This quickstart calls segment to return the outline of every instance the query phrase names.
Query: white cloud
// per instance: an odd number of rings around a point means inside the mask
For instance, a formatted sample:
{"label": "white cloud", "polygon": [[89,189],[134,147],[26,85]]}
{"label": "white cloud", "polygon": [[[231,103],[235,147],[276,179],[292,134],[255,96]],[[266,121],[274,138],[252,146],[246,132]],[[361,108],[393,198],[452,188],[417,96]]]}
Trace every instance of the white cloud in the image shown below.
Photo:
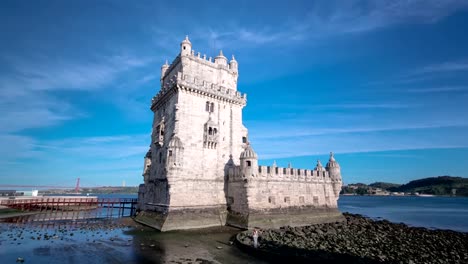
{"label": "white cloud", "polygon": [[[468,2],[457,0],[423,0],[367,1],[355,0],[353,1],[338,1],[314,2],[305,7],[310,10],[306,16],[290,18],[287,22],[278,18],[279,23],[268,25],[263,24],[252,28],[243,25],[242,21],[232,21],[223,24],[222,28],[197,24],[193,25],[192,34],[200,39],[207,40],[210,44],[215,42],[217,47],[234,46],[239,46],[243,47],[250,46],[254,47],[264,44],[290,45],[299,41],[311,40],[316,41],[323,38],[345,34],[352,34],[366,32],[399,24],[408,23],[435,23],[457,11],[468,7]],[[154,30],[156,40],[163,46],[167,45],[168,41],[175,42],[180,41],[182,35],[177,36],[175,32],[170,34],[160,29]]]}
{"label": "white cloud", "polygon": [[5,62],[14,70],[7,74],[3,74],[0,78],[0,87],[11,87],[22,90],[86,90],[100,88],[116,79],[121,73],[131,69],[144,66],[151,62],[151,58],[142,58],[124,55],[116,55],[109,57],[99,58],[96,60],[81,61],[55,60],[45,58],[41,56],[30,59],[19,57],[8,56],[4,58]]}

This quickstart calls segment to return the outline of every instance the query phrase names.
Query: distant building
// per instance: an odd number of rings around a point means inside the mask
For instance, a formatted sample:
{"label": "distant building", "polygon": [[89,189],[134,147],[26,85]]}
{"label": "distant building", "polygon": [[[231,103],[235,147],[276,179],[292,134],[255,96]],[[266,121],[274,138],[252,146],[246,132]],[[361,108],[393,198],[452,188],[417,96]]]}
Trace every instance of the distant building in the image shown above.
{"label": "distant building", "polygon": [[0,190],[0,196],[4,197],[7,196],[15,196],[16,192],[16,190]]}
{"label": "distant building", "polygon": [[341,219],[342,215],[337,209],[337,201],[342,184],[340,168],[332,153],[325,168],[318,160],[315,170],[277,167],[275,163],[271,166],[259,166],[257,155],[248,139],[248,131],[242,123],[242,110],[247,101],[247,96],[237,90],[238,63],[234,57],[229,61],[221,51],[213,60],[193,50],[188,37],[180,43],[180,53],[171,64],[165,63],[161,69],[161,89],[151,102],[151,109],[154,114],[150,147],[144,159],[144,183],[139,186],[138,206],[141,211],[136,219],[163,231],[218,226],[227,224],[244,228],[259,227],[295,226]]}

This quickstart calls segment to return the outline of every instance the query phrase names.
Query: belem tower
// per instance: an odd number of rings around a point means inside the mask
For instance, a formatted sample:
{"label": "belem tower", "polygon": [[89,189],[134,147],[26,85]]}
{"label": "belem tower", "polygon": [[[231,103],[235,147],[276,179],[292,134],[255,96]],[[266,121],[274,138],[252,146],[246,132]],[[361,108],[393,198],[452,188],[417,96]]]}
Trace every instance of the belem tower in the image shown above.
{"label": "belem tower", "polygon": [[277,167],[275,163],[271,166],[259,166],[257,155],[249,141],[248,131],[242,123],[242,110],[246,103],[246,95],[237,90],[238,64],[234,57],[228,62],[222,51],[213,60],[193,50],[191,43],[187,37],[180,43],[180,53],[170,65],[166,62],[161,69],[161,89],[152,100],[151,109],[154,114],[150,147],[144,159],[144,183],[139,186],[138,203],[138,213],[136,220],[163,231],[229,225],[244,228],[258,227],[262,228],[286,226],[297,226],[342,220],[342,216],[337,207],[337,201],[342,185],[340,167],[332,154],[324,168],[319,161],[313,170]]}

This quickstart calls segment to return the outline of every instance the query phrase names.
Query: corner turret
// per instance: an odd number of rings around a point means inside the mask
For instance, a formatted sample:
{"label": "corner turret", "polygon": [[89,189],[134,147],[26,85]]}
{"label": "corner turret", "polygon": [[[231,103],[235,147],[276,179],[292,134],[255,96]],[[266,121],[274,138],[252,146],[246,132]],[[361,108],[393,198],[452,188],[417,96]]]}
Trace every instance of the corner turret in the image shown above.
{"label": "corner turret", "polygon": [[184,40],[180,43],[181,48],[180,52],[181,56],[187,56],[191,54],[192,45],[187,35]]}
{"label": "corner turret", "polygon": [[240,168],[244,177],[249,178],[253,176],[254,178],[257,174],[258,170],[258,157],[257,155],[248,142],[247,144],[244,151],[240,154]]}
{"label": "corner turret", "polygon": [[164,77],[169,67],[169,65],[167,59],[165,63],[161,68],[161,75],[160,80],[161,78],[161,85],[163,81],[163,79]]}
{"label": "corner turret", "polygon": [[230,62],[229,63],[229,68],[236,73],[238,73],[238,63],[235,58],[233,54],[232,57],[232,58]]}
{"label": "corner turret", "polygon": [[222,51],[221,49],[219,55],[215,57],[214,63],[220,65],[227,65],[227,59],[224,55]]}
{"label": "corner turret", "polygon": [[328,162],[326,165],[326,169],[329,173],[330,177],[333,179],[339,179],[341,180],[340,166],[336,160],[335,160],[333,152],[330,152],[330,157]]}
{"label": "corner turret", "polygon": [[333,152],[330,152],[330,157],[328,162],[326,165],[326,169],[329,173],[330,177],[333,182],[333,190],[336,196],[338,196],[341,190],[342,186],[342,179],[341,175],[340,166],[336,160],[335,160]]}
{"label": "corner turret", "polygon": [[324,171],[324,169],[320,161],[321,160],[317,160],[317,164],[315,168],[314,169],[314,170],[319,171]]}

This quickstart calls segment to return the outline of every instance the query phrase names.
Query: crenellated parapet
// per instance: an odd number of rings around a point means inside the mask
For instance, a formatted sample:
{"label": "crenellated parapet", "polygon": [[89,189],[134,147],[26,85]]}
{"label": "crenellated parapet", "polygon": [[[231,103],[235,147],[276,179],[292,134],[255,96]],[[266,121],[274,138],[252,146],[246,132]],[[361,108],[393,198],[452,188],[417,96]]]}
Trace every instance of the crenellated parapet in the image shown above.
{"label": "crenellated parapet", "polygon": [[244,175],[240,167],[241,166],[233,166],[228,169],[228,176],[229,181],[265,181],[302,182],[329,183],[338,182],[339,180],[331,177],[329,172],[324,170],[324,171],[305,169],[288,168],[272,166],[258,166],[258,174],[253,174],[248,176]]}
{"label": "crenellated parapet", "polygon": [[212,57],[207,57],[205,53],[202,56],[200,52],[195,52],[193,49],[191,53],[184,56],[181,56],[182,59],[187,59],[192,60],[198,63],[214,69],[217,69],[226,71],[229,73],[236,75],[238,74],[237,63],[238,62],[234,59],[227,63],[227,59],[222,53],[220,50],[220,54],[213,60],[212,61]]}
{"label": "crenellated parapet", "polygon": [[246,105],[247,96],[246,94],[226,87],[218,84],[198,79],[196,77],[189,75],[185,75],[181,76],[178,76],[177,81],[179,88],[184,89],[188,91],[197,93],[217,99],[226,101],[242,105]]}
{"label": "crenellated parapet", "polygon": [[177,91],[182,91],[190,93],[196,96],[204,96],[242,106],[246,105],[247,96],[237,91],[238,67],[238,63],[234,57],[228,62],[222,51],[213,59],[204,55],[202,57],[200,52],[196,52],[192,49],[192,45],[187,36],[181,43],[181,50],[178,56],[177,55],[170,65],[167,61],[161,68],[161,87],[158,93],[152,98],[151,107],[153,111],[166,102],[166,99]]}
{"label": "crenellated parapet", "polygon": [[158,104],[164,102],[164,98],[169,96],[177,90],[180,90],[191,93],[209,97],[219,100],[241,105],[243,106],[246,105],[247,99],[247,95],[240,92],[215,83],[211,83],[207,81],[201,80],[191,75],[184,75],[179,71],[178,74],[169,79],[165,85],[161,87],[161,89],[156,96],[152,98],[151,109],[158,108]]}

